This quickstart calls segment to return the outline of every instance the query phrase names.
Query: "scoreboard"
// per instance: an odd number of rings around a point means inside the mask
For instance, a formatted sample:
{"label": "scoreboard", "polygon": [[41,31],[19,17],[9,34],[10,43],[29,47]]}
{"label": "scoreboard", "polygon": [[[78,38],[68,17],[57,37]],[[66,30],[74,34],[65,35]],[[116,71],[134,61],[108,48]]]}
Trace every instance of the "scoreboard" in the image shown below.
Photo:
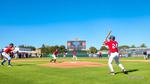
{"label": "scoreboard", "polygon": [[72,50],[85,50],[86,48],[86,41],[82,40],[78,41],[67,41],[67,49]]}

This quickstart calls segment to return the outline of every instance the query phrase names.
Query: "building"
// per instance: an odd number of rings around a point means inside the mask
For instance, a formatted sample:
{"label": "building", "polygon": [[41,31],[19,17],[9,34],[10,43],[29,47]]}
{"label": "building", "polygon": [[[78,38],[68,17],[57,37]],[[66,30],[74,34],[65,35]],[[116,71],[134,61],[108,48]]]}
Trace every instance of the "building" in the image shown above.
{"label": "building", "polygon": [[22,48],[16,47],[15,50],[15,52],[17,52],[19,58],[23,58],[36,57],[40,57],[41,55],[41,49],[37,49],[33,51],[32,49],[28,48]]}
{"label": "building", "polygon": [[150,48],[130,48],[128,49],[120,49],[120,53],[123,54],[128,54],[130,56],[135,57],[139,57],[143,56],[143,52],[146,51],[150,51]]}

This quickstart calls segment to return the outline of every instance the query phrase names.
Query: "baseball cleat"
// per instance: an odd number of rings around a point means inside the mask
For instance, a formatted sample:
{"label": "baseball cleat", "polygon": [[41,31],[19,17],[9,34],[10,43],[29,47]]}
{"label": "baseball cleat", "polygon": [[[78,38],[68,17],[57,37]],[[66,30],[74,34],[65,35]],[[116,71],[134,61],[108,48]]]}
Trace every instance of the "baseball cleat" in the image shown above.
{"label": "baseball cleat", "polygon": [[8,64],[8,67],[12,67],[11,63],[9,66]]}
{"label": "baseball cleat", "polygon": [[115,75],[117,73],[113,72],[110,72],[111,75]]}
{"label": "baseball cleat", "polygon": [[13,67],[10,65],[8,65],[8,67]]}
{"label": "baseball cleat", "polygon": [[3,65],[5,64],[1,63],[2,66],[5,66]]}
{"label": "baseball cleat", "polygon": [[121,71],[125,74],[128,74],[128,72],[124,69]]}

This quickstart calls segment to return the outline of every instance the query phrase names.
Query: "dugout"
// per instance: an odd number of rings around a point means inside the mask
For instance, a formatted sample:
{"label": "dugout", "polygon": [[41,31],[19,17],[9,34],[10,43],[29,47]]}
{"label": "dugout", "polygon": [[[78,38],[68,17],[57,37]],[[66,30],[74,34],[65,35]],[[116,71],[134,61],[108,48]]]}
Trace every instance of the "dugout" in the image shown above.
{"label": "dugout", "polygon": [[[81,50],[77,51],[77,57],[99,57],[98,54],[93,54],[91,55],[93,56],[89,56],[92,54],[87,53],[87,51],[79,51]],[[73,51],[68,51],[66,57],[73,57],[72,52]],[[108,57],[108,54],[107,53],[103,53],[102,56],[103,57]],[[49,54],[42,54],[42,57],[49,57]],[[58,57],[64,57],[64,54],[62,53],[63,54],[59,54]]]}

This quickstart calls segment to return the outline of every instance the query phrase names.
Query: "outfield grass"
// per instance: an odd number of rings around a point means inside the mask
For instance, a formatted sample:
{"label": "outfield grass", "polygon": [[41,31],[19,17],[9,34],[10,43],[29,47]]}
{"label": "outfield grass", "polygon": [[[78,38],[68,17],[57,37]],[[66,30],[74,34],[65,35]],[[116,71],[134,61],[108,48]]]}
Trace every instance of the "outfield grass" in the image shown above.
{"label": "outfield grass", "polygon": [[[38,64],[44,64],[49,62],[49,59],[47,58],[34,58],[30,59],[17,59],[20,60],[27,60],[23,62],[16,62],[11,64],[15,65],[13,67],[1,66],[0,67],[0,84],[150,84],[150,62],[122,62],[127,69],[132,71],[134,72],[129,72],[129,74],[127,75],[120,73],[114,76],[112,76],[109,74],[108,73],[108,66],[98,67],[91,67],[73,68],[58,68],[46,67],[38,66]],[[95,58],[79,58],[79,61],[83,61],[98,62],[106,64],[107,63],[107,59],[105,58],[101,59]],[[143,60],[143,58],[124,58],[121,60]],[[114,64],[114,67],[117,72],[118,72],[121,70],[117,67],[118,66]],[[69,61],[72,59],[70,58],[65,58],[67,59],[63,59],[65,61]],[[60,57],[58,60],[60,63],[62,60]],[[32,62],[27,61],[30,60],[36,60]]]}

